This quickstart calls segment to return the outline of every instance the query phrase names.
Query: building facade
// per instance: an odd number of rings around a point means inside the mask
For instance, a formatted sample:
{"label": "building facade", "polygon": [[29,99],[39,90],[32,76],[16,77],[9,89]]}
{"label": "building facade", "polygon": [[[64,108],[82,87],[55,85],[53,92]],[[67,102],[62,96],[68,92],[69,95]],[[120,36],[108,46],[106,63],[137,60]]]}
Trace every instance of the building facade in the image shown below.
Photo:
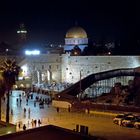
{"label": "building facade", "polygon": [[[71,52],[77,44],[81,51],[88,45],[88,41],[87,34],[83,28],[79,27],[72,27],[66,34],[65,40],[64,51],[65,53],[61,54],[49,53],[37,55],[24,56],[24,60],[23,58],[18,64],[22,69],[22,74],[20,78],[23,79],[30,79],[32,84],[34,84],[39,85],[44,83],[49,84],[56,82],[54,83],[75,83],[81,79],[79,78],[83,78],[91,74],[105,71],[110,70],[124,68],[132,68],[140,66],[140,56],[113,56],[109,55],[103,56],[83,56],[71,55]],[[128,80],[134,78],[132,77],[128,78]]]}
{"label": "building facade", "polygon": [[23,75],[25,78],[29,78],[32,80],[32,84],[53,83],[51,82],[61,83],[59,82],[71,83],[75,83],[80,80],[80,72],[81,74],[81,78],[83,78],[91,74],[96,73],[97,73],[109,70],[124,68],[132,68],[140,66],[140,56],[72,56],[69,54],[57,55],[59,54],[45,54],[47,55],[42,54],[44,55],[34,56],[28,56],[22,61],[19,64],[23,70]]}
{"label": "building facade", "polygon": [[87,48],[88,42],[88,40],[86,31],[82,28],[78,26],[77,26],[70,28],[66,34],[65,39],[64,51],[67,52],[71,52],[74,48],[76,45],[82,52],[86,46]]}

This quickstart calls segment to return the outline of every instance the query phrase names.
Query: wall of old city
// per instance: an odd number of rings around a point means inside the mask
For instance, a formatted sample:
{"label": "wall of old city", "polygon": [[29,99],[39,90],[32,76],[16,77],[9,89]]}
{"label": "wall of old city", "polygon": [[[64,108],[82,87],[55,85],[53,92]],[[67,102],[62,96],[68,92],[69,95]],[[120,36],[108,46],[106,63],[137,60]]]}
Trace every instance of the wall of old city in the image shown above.
{"label": "wall of old city", "polygon": [[[25,56],[25,59],[18,63],[20,67],[21,66],[26,65],[28,68],[27,72],[28,76],[32,78],[33,79],[37,79],[37,74],[34,74],[38,71],[40,74],[47,73],[47,71],[49,71],[51,75],[51,81],[62,82],[74,83],[80,80],[80,72],[81,74],[81,78],[83,78],[93,73],[96,73],[109,70],[123,68],[130,68],[139,67],[140,65],[140,56],[70,56],[70,54],[61,54],[63,55],[55,54],[41,54],[43,55],[33,56]],[[1,56],[1,62],[2,62],[4,57]]]}
{"label": "wall of old city", "polygon": [[81,78],[83,78],[93,73],[97,73],[100,72],[114,69],[127,68],[132,68],[140,66],[140,56],[70,56],[69,54],[65,54],[63,55],[62,56],[62,64],[61,62],[62,70],[62,79],[63,83],[65,81],[69,83],[74,83],[78,81],[79,81],[80,77],[80,72],[81,74]]}
{"label": "wall of old city", "polygon": [[[41,78],[42,74],[46,75],[46,79],[48,75],[48,72],[50,76],[51,74],[51,79],[49,80],[59,82],[61,81],[61,58],[59,54],[44,54],[42,55],[30,56],[26,56],[26,58],[18,64],[21,66],[21,67],[25,65],[27,68],[27,75],[32,78],[33,82],[34,83],[39,82],[40,85],[43,82]],[[39,81],[38,79],[39,77]]]}

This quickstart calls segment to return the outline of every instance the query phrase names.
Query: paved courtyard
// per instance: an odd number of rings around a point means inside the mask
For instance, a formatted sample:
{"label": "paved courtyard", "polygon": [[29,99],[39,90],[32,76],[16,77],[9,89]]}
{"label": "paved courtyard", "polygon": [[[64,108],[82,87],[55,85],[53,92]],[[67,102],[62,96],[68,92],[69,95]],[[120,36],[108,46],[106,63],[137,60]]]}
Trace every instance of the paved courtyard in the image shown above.
{"label": "paved courtyard", "polygon": [[[34,128],[36,124],[32,123],[32,119],[36,120],[40,119],[42,123],[40,124],[42,125],[51,124],[73,130],[75,129],[77,124],[81,125],[88,126],[90,136],[91,135],[98,136],[106,138],[110,140],[114,139],[115,140],[121,139],[132,140],[139,140],[140,136],[140,130],[138,130],[134,128],[129,128],[121,127],[112,123],[112,116],[105,116],[98,114],[88,114],[80,112],[70,112],[69,113],[67,109],[60,109],[58,113],[55,108],[50,105],[45,104],[43,109],[39,107],[39,102],[36,103],[36,106],[34,106],[34,101],[36,97],[37,96],[44,98],[50,98],[46,95],[43,95],[34,93],[33,95],[33,99],[29,99],[27,105],[26,96],[22,95],[21,96],[22,101],[20,106],[19,99],[20,98],[19,94],[22,94],[22,91],[14,91],[10,97],[10,106],[13,111],[11,115],[11,110],[10,113],[10,122],[16,124],[17,124],[17,131],[22,131],[23,129],[23,124],[25,124],[27,128],[27,129]],[[5,113],[6,101],[2,100],[2,119],[5,120]],[[20,130],[18,124],[20,123],[21,125]],[[24,113],[24,108],[26,108],[26,113]],[[36,127],[40,126],[37,122]],[[30,108],[30,114],[28,110],[28,109]],[[18,105],[17,102],[17,98],[18,100]]]}

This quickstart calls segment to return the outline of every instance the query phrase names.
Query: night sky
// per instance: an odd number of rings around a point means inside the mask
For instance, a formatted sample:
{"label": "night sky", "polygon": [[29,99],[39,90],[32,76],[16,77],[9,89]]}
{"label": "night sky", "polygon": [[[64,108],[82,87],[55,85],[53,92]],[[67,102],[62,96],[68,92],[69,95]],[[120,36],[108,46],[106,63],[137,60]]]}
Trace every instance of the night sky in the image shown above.
{"label": "night sky", "polygon": [[46,1],[38,0],[27,0],[29,1],[23,0],[4,0],[0,2],[1,7],[0,12],[0,41],[5,41],[9,43],[15,43],[17,38],[16,34],[16,30],[18,29],[20,23],[24,23],[28,31],[28,39],[32,41],[46,43],[64,43],[64,38],[66,33],[69,28],[75,25],[75,22],[77,22],[79,26],[83,27],[86,31],[90,39],[94,41],[98,41],[105,40],[109,41],[120,40],[128,40],[132,37],[133,39],[138,38],[139,34],[139,22],[140,16],[139,18],[138,3],[134,0],[130,1],[126,0],[55,0],[57,1],[51,0],[44,0]]}

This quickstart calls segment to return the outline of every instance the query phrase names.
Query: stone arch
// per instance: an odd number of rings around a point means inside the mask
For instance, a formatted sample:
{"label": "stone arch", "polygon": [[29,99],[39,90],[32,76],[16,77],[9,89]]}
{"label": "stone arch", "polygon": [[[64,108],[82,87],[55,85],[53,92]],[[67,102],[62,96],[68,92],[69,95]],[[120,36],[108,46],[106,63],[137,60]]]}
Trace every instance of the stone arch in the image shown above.
{"label": "stone arch", "polygon": [[47,70],[42,71],[42,75],[41,73],[42,77],[42,82],[44,82],[50,84],[52,80],[52,72],[51,71],[47,69]]}

